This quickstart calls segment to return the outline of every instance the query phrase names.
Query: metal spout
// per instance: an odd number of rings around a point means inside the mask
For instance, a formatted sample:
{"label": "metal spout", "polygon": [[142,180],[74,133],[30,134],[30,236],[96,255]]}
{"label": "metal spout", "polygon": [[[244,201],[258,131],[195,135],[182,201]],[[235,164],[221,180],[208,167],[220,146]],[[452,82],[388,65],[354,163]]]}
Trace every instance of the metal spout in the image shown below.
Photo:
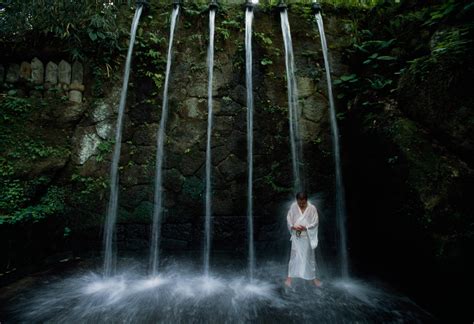
{"label": "metal spout", "polygon": [[136,5],[137,7],[142,6],[145,8],[149,8],[149,5],[148,0],[136,0]]}
{"label": "metal spout", "polygon": [[183,0],[172,0],[172,2],[173,8],[177,8],[177,7],[182,5],[183,4]]}
{"label": "metal spout", "polygon": [[217,1],[218,0],[211,0],[209,4],[209,9],[211,10],[215,10],[217,11],[219,7],[219,5]]}
{"label": "metal spout", "polygon": [[316,14],[321,12],[322,10],[321,4],[316,1],[313,1],[312,5],[311,6],[311,7],[313,14]]}
{"label": "metal spout", "polygon": [[257,5],[258,1],[247,0],[245,4],[245,8],[250,9],[248,10],[253,10],[253,8]]}
{"label": "metal spout", "polygon": [[288,7],[287,4],[284,3],[284,1],[280,0],[276,7],[279,11],[282,11],[287,10]]}

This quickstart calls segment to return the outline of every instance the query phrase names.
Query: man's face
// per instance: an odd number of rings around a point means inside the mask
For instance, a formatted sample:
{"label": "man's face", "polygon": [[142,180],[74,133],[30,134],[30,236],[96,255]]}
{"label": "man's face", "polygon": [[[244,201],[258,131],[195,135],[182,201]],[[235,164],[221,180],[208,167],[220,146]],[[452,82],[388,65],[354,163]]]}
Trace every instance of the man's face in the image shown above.
{"label": "man's face", "polygon": [[298,198],[297,201],[298,206],[302,209],[305,209],[307,206],[307,199]]}

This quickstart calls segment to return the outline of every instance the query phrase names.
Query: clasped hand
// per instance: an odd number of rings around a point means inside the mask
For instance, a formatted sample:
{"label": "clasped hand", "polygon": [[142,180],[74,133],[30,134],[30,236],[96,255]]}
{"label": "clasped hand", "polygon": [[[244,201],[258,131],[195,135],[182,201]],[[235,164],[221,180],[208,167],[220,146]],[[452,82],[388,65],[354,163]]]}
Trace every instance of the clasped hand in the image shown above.
{"label": "clasped hand", "polygon": [[306,229],[306,227],[301,225],[296,225],[298,226],[292,226],[292,229],[298,231],[305,231]]}

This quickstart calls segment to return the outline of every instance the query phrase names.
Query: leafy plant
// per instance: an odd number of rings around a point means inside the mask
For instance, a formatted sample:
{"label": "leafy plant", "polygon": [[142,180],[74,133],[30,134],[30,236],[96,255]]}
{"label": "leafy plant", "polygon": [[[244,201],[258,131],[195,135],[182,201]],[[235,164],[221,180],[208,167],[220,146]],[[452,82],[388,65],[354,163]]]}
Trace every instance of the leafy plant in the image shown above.
{"label": "leafy plant", "polygon": [[97,150],[98,152],[96,157],[96,161],[98,162],[102,162],[105,158],[107,156],[112,152],[114,144],[114,141],[110,140],[107,140],[102,142],[97,146]]}
{"label": "leafy plant", "polygon": [[55,215],[59,214],[63,212],[65,207],[65,193],[64,189],[56,186],[51,186],[47,191],[47,192],[40,200],[38,204],[19,209],[10,216],[6,217],[4,215],[3,220],[11,224],[22,223],[28,221],[37,222],[49,216]]}
{"label": "leafy plant", "polygon": [[260,63],[262,64],[260,65],[264,65],[264,66],[273,64],[273,61],[271,59],[267,58],[263,58]]}
{"label": "leafy plant", "polygon": [[0,182],[0,211],[3,213],[8,215],[16,210],[21,206],[28,200],[25,196],[25,189],[23,183],[17,179],[11,180],[4,180]]}
{"label": "leafy plant", "polygon": [[348,75],[342,75],[340,78],[333,81],[333,85],[337,87],[340,93],[336,96],[340,99],[344,97],[349,94],[351,94],[357,91],[357,90],[360,86],[359,81],[360,83],[360,80],[356,74],[352,74]]}
{"label": "leafy plant", "polygon": [[95,178],[86,176],[82,176],[78,174],[73,174],[71,177],[71,181],[76,184],[80,184],[82,188],[79,192],[82,194],[88,194],[93,193],[100,189],[104,189],[108,186],[105,180],[101,177]]}
{"label": "leafy plant", "polygon": [[443,3],[438,6],[434,10],[430,12],[430,19],[425,22],[424,25],[426,25],[430,26],[438,23],[450,16],[453,13],[461,6],[461,3],[457,3],[453,0],[450,0]]}
{"label": "leafy plant", "polygon": [[[26,98],[22,98],[11,95],[4,97],[0,103],[0,122],[9,122],[14,119],[24,116],[28,112],[30,111],[32,107],[30,99]],[[15,94],[16,92],[14,91],[9,94]]]}

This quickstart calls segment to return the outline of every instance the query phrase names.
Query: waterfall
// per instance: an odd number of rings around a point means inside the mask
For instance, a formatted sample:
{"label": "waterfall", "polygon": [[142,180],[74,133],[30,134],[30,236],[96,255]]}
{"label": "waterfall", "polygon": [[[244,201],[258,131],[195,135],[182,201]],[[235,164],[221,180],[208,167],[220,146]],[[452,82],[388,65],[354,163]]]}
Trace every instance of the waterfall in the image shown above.
{"label": "waterfall", "polygon": [[179,11],[179,5],[175,5],[173,9],[171,17],[170,35],[167,56],[167,60],[165,80],[164,86],[161,118],[157,139],[156,166],[155,191],[154,196],[154,207],[153,216],[152,235],[150,251],[150,260],[151,274],[156,275],[159,262],[159,248],[161,232],[161,221],[163,210],[163,199],[164,201],[162,184],[163,178],[164,146],[164,141],[168,110],[168,93],[170,70],[172,58],[171,56],[174,34],[177,18]]}
{"label": "waterfall", "polygon": [[348,277],[349,273],[348,266],[348,258],[346,234],[346,219],[345,196],[342,177],[340,157],[339,138],[339,133],[337,124],[334,100],[332,90],[332,86],[330,69],[328,55],[328,50],[325,35],[322,17],[319,11],[315,16],[318,25],[321,41],[325,65],[326,74],[328,89],[328,93],[330,108],[330,117],[332,136],[333,152],[334,156],[336,180],[336,220],[339,233],[339,243],[341,272],[343,277]]}
{"label": "waterfall", "polygon": [[246,95],[247,105],[247,150],[248,172],[247,213],[248,225],[248,264],[250,280],[253,281],[255,266],[255,256],[253,230],[253,104],[253,92],[252,69],[252,32],[253,12],[251,8],[246,8],[246,15],[245,41],[246,57],[246,89],[247,97]]}
{"label": "waterfall", "polygon": [[292,162],[294,185],[294,190],[298,192],[304,190],[304,179],[300,176],[304,175],[302,161],[302,146],[300,138],[299,125],[299,119],[300,111],[298,105],[298,92],[294,73],[295,73],[293,49],[289,23],[288,18],[287,10],[286,8],[280,12],[281,22],[281,27],[284,41],[285,51],[285,58],[287,78],[288,105],[289,117],[289,121],[290,139]]}
{"label": "waterfall", "polygon": [[208,70],[208,120],[207,135],[206,158],[206,171],[205,206],[205,222],[204,226],[205,230],[204,255],[204,275],[209,277],[209,265],[211,242],[211,213],[212,209],[211,202],[212,185],[211,180],[211,137],[213,118],[213,106],[212,93],[213,77],[214,55],[214,40],[215,18],[215,9],[210,9],[209,14],[209,43],[207,60]]}
{"label": "waterfall", "polygon": [[118,203],[119,178],[118,169],[120,158],[122,136],[123,124],[123,118],[126,102],[131,61],[137,28],[143,8],[140,4],[136,9],[131,28],[130,35],[130,41],[126,61],[119,107],[116,127],[115,142],[113,156],[110,173],[110,193],[104,230],[104,276],[107,277],[112,276],[114,261],[113,241],[115,233],[115,226],[117,217]]}

